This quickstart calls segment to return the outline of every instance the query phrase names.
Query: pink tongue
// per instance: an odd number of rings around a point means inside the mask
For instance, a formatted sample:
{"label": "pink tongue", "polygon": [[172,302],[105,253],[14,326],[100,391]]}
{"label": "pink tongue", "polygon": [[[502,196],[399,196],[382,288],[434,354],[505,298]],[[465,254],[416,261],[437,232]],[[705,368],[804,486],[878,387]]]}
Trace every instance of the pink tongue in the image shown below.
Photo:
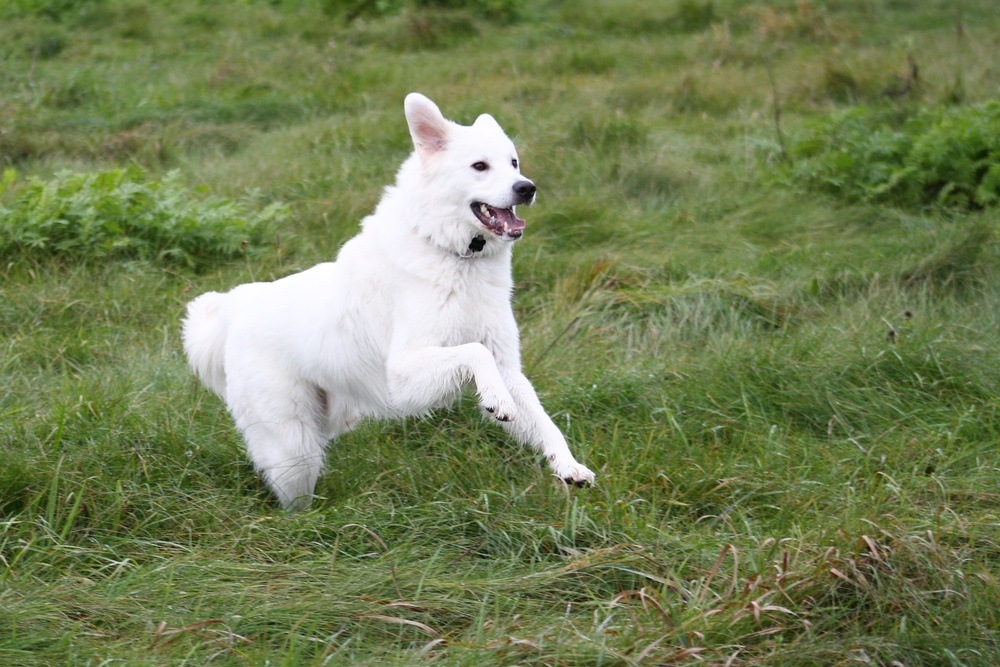
{"label": "pink tongue", "polygon": [[512,209],[494,209],[495,215],[498,221],[505,231],[516,231],[523,230],[525,226],[525,221],[517,217],[514,213]]}

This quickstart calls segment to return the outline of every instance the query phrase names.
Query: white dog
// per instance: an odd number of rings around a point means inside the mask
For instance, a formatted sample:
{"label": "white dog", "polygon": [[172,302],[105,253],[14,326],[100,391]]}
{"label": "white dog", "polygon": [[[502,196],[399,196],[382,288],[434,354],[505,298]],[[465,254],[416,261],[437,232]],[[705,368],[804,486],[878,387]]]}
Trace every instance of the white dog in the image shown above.
{"label": "white dog", "polygon": [[223,398],[246,442],[249,456],[284,508],[307,507],[323,466],[325,443],[369,417],[396,418],[421,414],[454,401],[467,383],[474,382],[482,408],[520,442],[533,446],[545,456],[554,474],[569,484],[590,485],[595,474],[573,457],[562,434],[546,413],[521,369],[518,333],[510,301],[513,286],[511,260],[513,242],[520,238],[526,223],[515,215],[515,205],[534,203],[536,186],[520,174],[515,147],[492,116],[482,115],[469,127],[446,120],[432,100],[413,92],[403,104],[415,151],[399,170],[395,186],[387,188],[374,213],[363,220],[361,232],[342,247],[336,260],[270,283],[243,284],[224,294],[209,292],[189,302],[183,327],[184,347],[191,365],[203,382]]}

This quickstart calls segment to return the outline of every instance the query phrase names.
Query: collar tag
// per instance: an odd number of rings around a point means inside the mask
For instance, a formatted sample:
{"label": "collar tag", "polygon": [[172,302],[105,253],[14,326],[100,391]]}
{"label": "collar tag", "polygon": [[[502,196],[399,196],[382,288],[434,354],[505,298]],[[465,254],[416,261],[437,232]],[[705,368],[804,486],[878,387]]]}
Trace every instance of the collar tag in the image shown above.
{"label": "collar tag", "polygon": [[473,238],[468,247],[471,252],[474,253],[482,251],[485,245],[485,239],[482,235],[478,235]]}

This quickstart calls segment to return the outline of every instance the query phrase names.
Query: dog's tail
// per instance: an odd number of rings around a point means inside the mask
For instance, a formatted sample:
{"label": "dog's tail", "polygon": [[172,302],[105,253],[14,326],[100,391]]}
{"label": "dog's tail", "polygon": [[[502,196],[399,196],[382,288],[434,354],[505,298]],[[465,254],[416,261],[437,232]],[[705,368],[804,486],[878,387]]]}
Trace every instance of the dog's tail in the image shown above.
{"label": "dog's tail", "polygon": [[225,386],[224,351],[227,329],[223,310],[225,295],[215,292],[207,292],[187,304],[187,315],[183,321],[183,344],[190,366],[201,380],[221,397],[225,398]]}

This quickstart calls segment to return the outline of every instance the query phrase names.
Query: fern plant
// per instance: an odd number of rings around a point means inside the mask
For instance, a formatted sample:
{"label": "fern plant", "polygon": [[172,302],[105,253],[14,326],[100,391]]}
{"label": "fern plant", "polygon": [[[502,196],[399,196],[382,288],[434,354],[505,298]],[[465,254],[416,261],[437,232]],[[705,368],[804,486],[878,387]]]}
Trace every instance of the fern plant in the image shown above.
{"label": "fern plant", "polygon": [[197,267],[216,260],[233,258],[258,252],[265,246],[271,230],[286,216],[286,206],[276,203],[257,211],[236,201],[198,196],[184,185],[178,172],[170,172],[161,180],[151,179],[138,167],[94,172],[61,172],[50,180],[35,178],[19,184],[14,170],[7,170],[0,185],[0,258],[15,262],[28,258],[56,257],[81,260],[142,260],[166,264]]}
{"label": "fern plant", "polygon": [[926,109],[899,120],[895,111],[855,108],[819,122],[809,130],[808,136],[793,147],[792,177],[810,186],[826,190],[853,200],[877,201],[906,206],[935,205],[968,209],[982,209],[1000,204],[1000,103],[994,102],[979,105],[942,109]]}

